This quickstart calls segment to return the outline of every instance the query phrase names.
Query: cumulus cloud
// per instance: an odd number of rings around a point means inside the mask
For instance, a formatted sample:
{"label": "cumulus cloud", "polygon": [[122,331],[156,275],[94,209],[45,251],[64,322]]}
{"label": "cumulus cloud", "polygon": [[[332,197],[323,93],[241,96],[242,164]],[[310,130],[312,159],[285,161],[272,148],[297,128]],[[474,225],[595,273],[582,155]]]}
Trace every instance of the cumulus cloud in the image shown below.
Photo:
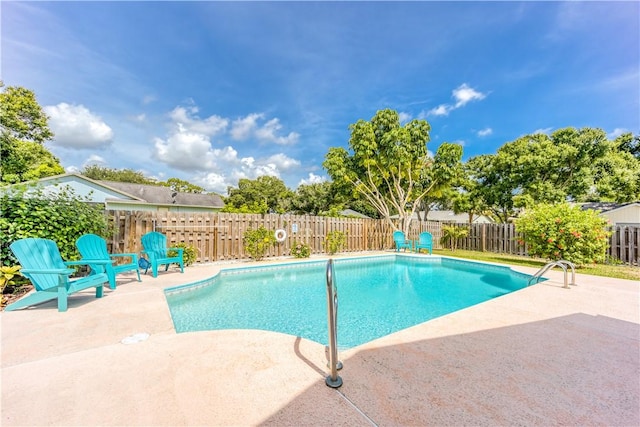
{"label": "cumulus cloud", "polygon": [[553,128],[549,127],[550,128],[541,128],[536,130],[532,132],[533,135],[537,134],[541,134],[550,135],[551,131],[552,133]]}
{"label": "cumulus cloud", "polygon": [[479,137],[483,137],[491,135],[493,132],[493,130],[492,129],[488,127],[477,132],[477,134]]}
{"label": "cumulus cloud", "polygon": [[173,124],[179,128],[179,130],[184,130],[209,136],[214,136],[224,131],[227,128],[229,120],[215,115],[201,120],[196,114],[198,113],[198,107],[192,106],[187,108],[183,107],[177,107],[169,113],[169,116],[173,122]]}
{"label": "cumulus cloud", "polygon": [[261,113],[252,113],[243,118],[240,118],[233,121],[230,133],[232,138],[239,141],[254,138],[259,142],[274,143],[280,145],[292,145],[297,143],[300,135],[295,132],[291,132],[287,135],[279,135],[283,127],[277,117],[269,120],[264,123],[259,123],[265,119],[265,115]]}
{"label": "cumulus cloud", "polygon": [[230,144],[222,148],[214,148],[215,145],[224,144],[230,140],[239,141],[248,140],[286,145],[296,143],[299,135],[293,132],[282,136],[281,131],[283,127],[278,118],[267,119],[264,113],[253,113],[233,120],[213,115],[206,118],[199,118],[197,106],[184,107],[180,106],[173,109],[169,114],[168,133],[164,138],[158,137],[154,139],[154,158],[178,170],[195,173],[192,181],[210,191],[225,192],[227,187],[237,185],[237,181],[242,178],[254,179],[266,175],[280,177],[281,173],[295,170],[301,166],[301,162],[282,153],[259,156],[246,154],[242,156]]}
{"label": "cumulus cloud", "polygon": [[111,144],[114,136],[113,131],[101,118],[82,105],[71,105],[64,102],[54,106],[46,106],[43,108],[45,112],[49,117],[49,126],[55,135],[54,144],[63,147],[80,149],[89,148],[103,148]]}
{"label": "cumulus cloud", "polygon": [[313,173],[308,173],[308,178],[304,179],[301,179],[299,183],[298,182],[298,186],[303,185],[317,184],[327,181],[326,177],[320,176]]}
{"label": "cumulus cloud", "polygon": [[404,112],[401,112],[400,111],[399,116],[400,123],[404,123],[402,124],[409,122],[412,118],[412,116],[408,113]]}
{"label": "cumulus cloud", "polygon": [[427,115],[436,116],[445,116],[454,110],[462,107],[470,102],[484,99],[486,95],[472,88],[465,83],[464,83],[452,91],[452,96],[455,101],[453,104],[442,104],[428,111]]}
{"label": "cumulus cloud", "polygon": [[609,139],[615,139],[621,135],[627,133],[631,132],[630,131],[624,128],[615,128],[612,132],[607,135]]}
{"label": "cumulus cloud", "polygon": [[264,114],[252,113],[245,117],[237,119],[233,121],[231,131],[230,130],[231,135],[234,140],[244,140],[250,137],[258,126],[257,123],[258,119],[262,119]]}

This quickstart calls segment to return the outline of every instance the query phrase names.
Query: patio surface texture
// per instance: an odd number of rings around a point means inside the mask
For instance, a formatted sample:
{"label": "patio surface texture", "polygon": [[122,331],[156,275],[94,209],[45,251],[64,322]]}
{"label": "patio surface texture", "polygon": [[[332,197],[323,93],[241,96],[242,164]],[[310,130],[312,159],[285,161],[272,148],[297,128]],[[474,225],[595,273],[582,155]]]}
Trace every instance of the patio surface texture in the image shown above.
{"label": "patio surface texture", "polygon": [[[544,274],[550,280],[341,352],[343,387],[334,390],[324,385],[327,374],[325,346],[290,335],[252,330],[229,330],[176,334],[162,289],[212,276],[222,268],[253,265],[245,263],[191,266],[182,274],[172,269],[155,279],[148,275],[139,283],[130,275],[120,275],[116,291],[105,288],[105,297],[96,300],[92,290],[70,296],[68,312],[58,313],[55,301],[20,311],[1,313],[1,422],[3,426],[72,425],[180,426],[189,425],[454,426],[472,425],[565,426],[640,426],[640,283],[577,274],[577,286],[564,290],[561,271]],[[149,333],[147,340],[125,345],[122,340],[140,333]],[[518,271],[533,274],[536,268],[514,267]]]}

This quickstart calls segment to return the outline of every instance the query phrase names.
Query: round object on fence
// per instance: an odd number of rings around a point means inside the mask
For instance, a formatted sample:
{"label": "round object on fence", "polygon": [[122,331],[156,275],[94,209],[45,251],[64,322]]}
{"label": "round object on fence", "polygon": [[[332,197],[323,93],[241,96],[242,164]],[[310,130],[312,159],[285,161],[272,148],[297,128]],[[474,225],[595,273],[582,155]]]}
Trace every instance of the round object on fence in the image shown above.
{"label": "round object on fence", "polygon": [[277,242],[282,242],[286,239],[287,235],[286,231],[283,229],[277,229],[275,232],[275,238]]}

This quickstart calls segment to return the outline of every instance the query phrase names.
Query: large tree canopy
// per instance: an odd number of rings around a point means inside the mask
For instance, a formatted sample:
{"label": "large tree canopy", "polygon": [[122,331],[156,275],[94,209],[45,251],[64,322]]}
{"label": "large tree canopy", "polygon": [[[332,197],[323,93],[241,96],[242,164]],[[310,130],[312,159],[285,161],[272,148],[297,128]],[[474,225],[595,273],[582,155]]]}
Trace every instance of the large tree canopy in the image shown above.
{"label": "large tree canopy", "polygon": [[349,145],[351,152],[339,147],[332,147],[327,154],[323,165],[333,180],[340,184],[352,186],[353,190],[361,195],[395,228],[391,216],[397,213],[400,219],[400,227],[407,233],[411,219],[422,199],[433,190],[451,177],[462,154],[462,147],[452,144],[442,144],[434,158],[430,157],[427,150],[430,126],[426,120],[413,120],[402,126],[397,111],[386,109],[377,112],[371,121],[360,120],[350,126],[351,134]]}
{"label": "large tree canopy", "polygon": [[239,180],[238,184],[238,188],[228,187],[228,196],[225,200],[225,205],[224,212],[263,213],[284,213],[290,209],[293,196],[292,191],[288,189],[283,181],[277,177],[269,176],[261,176],[254,180],[244,178]]}
{"label": "large tree canopy", "polygon": [[[64,169],[57,158],[43,146],[44,142],[53,139],[53,134],[48,127],[47,117],[38,103],[33,92],[21,87],[7,87],[0,95],[0,125],[1,129],[0,142],[0,183],[16,183],[64,173]],[[0,82],[0,87],[4,86]]]}
{"label": "large tree canopy", "polygon": [[632,134],[626,134],[613,141],[608,140],[604,131],[600,129],[586,128],[581,129],[565,128],[548,135],[540,134],[527,135],[501,146],[495,155],[483,155],[470,159],[467,163],[468,176],[476,182],[476,193],[500,220],[506,221],[515,214],[517,207],[529,207],[541,203],[554,203],[566,201],[604,200],[622,202],[636,200],[640,197],[640,161],[633,155],[637,151]]}

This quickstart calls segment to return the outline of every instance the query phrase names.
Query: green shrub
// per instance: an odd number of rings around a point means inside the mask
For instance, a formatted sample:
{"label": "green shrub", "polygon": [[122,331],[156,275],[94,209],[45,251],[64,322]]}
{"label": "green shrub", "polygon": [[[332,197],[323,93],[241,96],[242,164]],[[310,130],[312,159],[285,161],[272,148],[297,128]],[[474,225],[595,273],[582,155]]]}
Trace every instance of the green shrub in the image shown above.
{"label": "green shrub", "polygon": [[346,243],[347,236],[345,232],[335,230],[328,233],[326,239],[325,244],[325,248],[328,254],[332,255],[338,252],[343,248]]}
{"label": "green shrub", "polygon": [[468,229],[460,226],[451,225],[449,226],[442,226],[442,232],[443,234],[439,242],[443,245],[449,245],[452,252],[457,248],[458,239],[466,237],[468,234]]}
{"label": "green shrub", "polygon": [[520,218],[516,220],[516,230],[525,236],[519,243],[526,244],[530,255],[552,260],[564,259],[579,265],[604,261],[608,243],[607,220],[598,216],[597,212],[590,210],[583,210],[578,206],[572,206],[567,203],[559,204],[542,204],[528,211]]}
{"label": "green shrub", "polygon": [[[183,259],[185,266],[191,265],[196,261],[197,257],[197,251],[195,247],[183,242],[175,244],[171,246],[174,247],[183,248]],[[170,250],[168,252],[168,256],[172,257],[177,255],[177,251]]]}
{"label": "green shrub", "polygon": [[276,243],[274,232],[267,229],[261,226],[258,229],[245,231],[243,236],[244,250],[250,257],[257,261],[262,260],[264,257],[268,249]]}
{"label": "green shrub", "polygon": [[297,242],[294,239],[293,245],[291,249],[291,254],[296,258],[306,258],[310,257],[311,251],[311,249],[309,245],[305,243]]}
{"label": "green shrub", "polygon": [[58,246],[63,259],[68,260],[80,259],[74,242],[83,234],[92,233],[107,237],[109,232],[108,222],[101,204],[89,203],[89,197],[79,197],[69,186],[60,187],[58,194],[46,194],[40,190],[25,188],[6,190],[0,197],[0,204],[2,211],[0,215],[0,265],[9,266],[17,264],[17,260],[10,251],[9,245],[18,239],[33,237],[53,240]]}

